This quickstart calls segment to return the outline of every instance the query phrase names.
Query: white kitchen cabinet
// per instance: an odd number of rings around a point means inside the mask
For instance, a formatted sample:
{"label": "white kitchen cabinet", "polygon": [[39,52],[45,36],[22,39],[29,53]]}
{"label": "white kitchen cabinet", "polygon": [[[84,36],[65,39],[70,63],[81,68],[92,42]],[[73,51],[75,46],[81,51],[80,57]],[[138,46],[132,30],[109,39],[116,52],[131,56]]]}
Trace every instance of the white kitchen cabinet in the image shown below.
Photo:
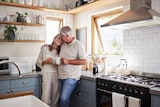
{"label": "white kitchen cabinet", "polygon": [[70,107],[96,107],[96,81],[91,79],[84,78],[82,77],[77,86],[71,97],[70,103]]}
{"label": "white kitchen cabinet", "polygon": [[0,95],[3,94],[19,92],[28,91],[33,91],[33,93],[36,97],[40,98],[41,96],[41,77],[32,77],[28,78],[22,78],[18,79],[6,80],[1,80],[0,83]]}

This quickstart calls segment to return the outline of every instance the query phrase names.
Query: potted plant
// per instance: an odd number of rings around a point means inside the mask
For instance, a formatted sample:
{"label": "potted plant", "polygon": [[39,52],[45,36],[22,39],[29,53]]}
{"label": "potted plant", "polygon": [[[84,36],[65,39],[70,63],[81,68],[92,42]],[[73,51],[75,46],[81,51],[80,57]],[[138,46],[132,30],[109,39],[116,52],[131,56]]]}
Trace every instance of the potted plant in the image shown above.
{"label": "potted plant", "polygon": [[28,14],[29,13],[24,12],[26,13],[22,14],[18,12],[16,12],[18,16],[17,17],[17,22],[21,22],[26,23],[26,19],[25,19]]}
{"label": "potted plant", "polygon": [[8,40],[9,41],[14,41],[15,39],[15,33],[17,30],[17,29],[16,25],[12,26],[11,25],[7,25],[6,27],[5,25],[4,35],[4,39]]}

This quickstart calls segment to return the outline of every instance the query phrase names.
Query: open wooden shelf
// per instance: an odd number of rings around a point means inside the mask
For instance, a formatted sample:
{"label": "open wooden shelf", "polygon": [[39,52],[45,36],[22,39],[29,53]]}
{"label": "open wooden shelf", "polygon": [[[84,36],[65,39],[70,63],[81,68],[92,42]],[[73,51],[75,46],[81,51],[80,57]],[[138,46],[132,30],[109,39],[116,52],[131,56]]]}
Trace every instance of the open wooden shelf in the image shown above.
{"label": "open wooden shelf", "polygon": [[118,3],[123,4],[128,4],[129,0],[96,0],[90,3],[87,3],[78,7],[72,9],[68,11],[64,10],[59,10],[50,8],[46,8],[38,6],[27,5],[14,3],[2,2],[0,2],[0,5],[10,6],[24,8],[39,10],[46,11],[54,12],[58,13],[69,14],[75,14],[86,11],[87,10],[89,10],[101,7],[107,5],[105,6],[109,5],[108,6],[112,4]]}
{"label": "open wooden shelf", "polygon": [[73,9],[72,8],[69,12],[68,10],[68,14],[76,14],[81,12],[85,12],[85,11],[94,9],[99,8],[103,6],[107,6],[112,5],[117,3],[118,4],[124,4],[122,5],[127,4],[129,4],[129,0],[96,0],[93,2],[89,3],[79,6],[81,7],[77,7]]}
{"label": "open wooden shelf", "polygon": [[4,21],[0,22],[0,24],[4,24],[13,25],[20,25],[31,26],[35,26],[40,27],[45,25],[43,24],[38,24],[32,23],[28,23],[16,22],[9,22]]}
{"label": "open wooden shelf", "polygon": [[38,42],[36,43],[40,42],[44,42],[46,41],[40,40],[18,40],[10,41],[2,39],[0,39],[0,42]]}
{"label": "open wooden shelf", "polygon": [[15,3],[4,2],[0,2],[0,5],[10,6],[15,7],[25,8],[32,9],[45,11],[49,11],[54,12],[67,14],[67,11],[60,10],[48,8],[46,8],[38,6],[27,5]]}

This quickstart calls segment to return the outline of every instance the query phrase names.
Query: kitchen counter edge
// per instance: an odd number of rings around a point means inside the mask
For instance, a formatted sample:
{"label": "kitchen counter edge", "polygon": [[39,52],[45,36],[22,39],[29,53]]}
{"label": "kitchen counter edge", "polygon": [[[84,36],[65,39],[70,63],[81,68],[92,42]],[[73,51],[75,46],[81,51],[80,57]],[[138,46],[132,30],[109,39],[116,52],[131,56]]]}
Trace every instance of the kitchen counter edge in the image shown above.
{"label": "kitchen counter edge", "polygon": [[[30,73],[26,73],[22,74],[22,78],[21,76],[20,78],[18,74],[6,75],[0,75],[0,81],[3,80],[8,80],[19,79],[23,78],[36,77],[42,76],[41,73],[42,72],[34,72]],[[87,73],[82,71],[82,73],[81,78],[91,80],[96,81],[96,79],[98,76],[99,75],[94,75],[91,73]]]}
{"label": "kitchen counter edge", "polygon": [[20,78],[18,74],[6,75],[1,75],[0,77],[0,81],[3,80],[8,80],[19,79],[26,78],[37,77],[41,76],[41,73],[39,72],[33,72],[31,73],[26,73],[22,74],[22,78],[21,76]]}

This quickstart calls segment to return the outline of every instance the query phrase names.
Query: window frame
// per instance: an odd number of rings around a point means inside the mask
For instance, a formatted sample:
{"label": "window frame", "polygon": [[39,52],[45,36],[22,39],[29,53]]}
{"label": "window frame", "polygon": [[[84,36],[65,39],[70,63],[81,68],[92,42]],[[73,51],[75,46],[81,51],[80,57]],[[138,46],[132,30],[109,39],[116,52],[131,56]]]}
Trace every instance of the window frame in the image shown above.
{"label": "window frame", "polygon": [[[98,27],[97,19],[101,17],[103,17],[115,14],[119,14],[123,12],[123,10],[124,9],[120,8],[118,9],[117,9],[105,12],[97,14],[91,16],[91,36],[92,34],[91,41],[91,54],[95,54],[95,49],[96,47],[94,41],[95,43],[96,33],[97,33],[98,39],[102,48],[103,51],[104,49],[104,48],[102,44],[102,40],[99,28]],[[96,30],[97,32],[94,31]]]}
{"label": "window frame", "polygon": [[[61,28],[64,24],[64,19],[62,18],[51,16],[47,16],[46,18],[46,22],[47,20],[54,21],[59,21],[59,23],[58,30],[62,29]],[[46,41],[45,40],[45,42],[46,42]]]}

